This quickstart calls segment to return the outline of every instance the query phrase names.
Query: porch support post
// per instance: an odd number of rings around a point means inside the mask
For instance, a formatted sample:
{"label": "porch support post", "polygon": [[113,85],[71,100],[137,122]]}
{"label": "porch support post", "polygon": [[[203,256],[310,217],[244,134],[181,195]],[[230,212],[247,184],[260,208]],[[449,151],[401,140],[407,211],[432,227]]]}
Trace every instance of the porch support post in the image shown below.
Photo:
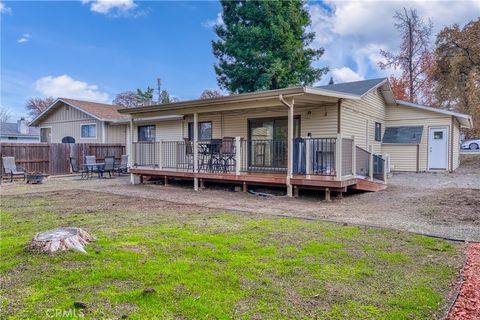
{"label": "porch support post", "polygon": [[158,143],[158,163],[157,163],[160,170],[163,169],[163,139],[160,139]]}
{"label": "porch support post", "polygon": [[336,148],[335,153],[336,151],[335,159],[336,180],[342,180],[342,136],[341,134],[337,134],[336,141]]}
{"label": "porch support post", "polygon": [[134,140],[134,125],[133,118],[130,119],[129,128],[129,139],[128,143],[129,145],[129,149],[127,153],[128,156],[129,154],[129,165],[130,167],[134,165],[135,163],[135,151],[133,146]]}
{"label": "porch support post", "polygon": [[352,145],[352,174],[354,178],[356,175],[356,140],[355,136],[353,136]]}
{"label": "porch support post", "polygon": [[236,175],[240,175],[241,165],[241,150],[241,137],[235,137],[235,171]]}
{"label": "porch support post", "polygon": [[[198,113],[194,112],[193,132],[194,144],[193,146],[194,158],[194,176],[198,171]],[[199,190],[199,182],[197,177],[194,177],[194,190],[197,191]]]}
{"label": "porch support post", "polygon": [[373,147],[371,144],[369,147],[369,179],[372,180],[373,180]]}
{"label": "porch support post", "polygon": [[293,150],[294,128],[294,102],[293,97],[290,105],[280,94],[279,99],[282,104],[288,108],[288,130],[287,153],[287,175],[286,179],[287,191],[287,195],[292,198],[293,194],[293,189],[291,184],[291,180],[293,176]]}
{"label": "porch support post", "polygon": [[312,142],[310,137],[307,137],[305,140],[305,162],[306,168],[305,166],[306,174],[306,178],[309,179],[311,174],[312,174],[312,166],[313,162],[312,153]]}

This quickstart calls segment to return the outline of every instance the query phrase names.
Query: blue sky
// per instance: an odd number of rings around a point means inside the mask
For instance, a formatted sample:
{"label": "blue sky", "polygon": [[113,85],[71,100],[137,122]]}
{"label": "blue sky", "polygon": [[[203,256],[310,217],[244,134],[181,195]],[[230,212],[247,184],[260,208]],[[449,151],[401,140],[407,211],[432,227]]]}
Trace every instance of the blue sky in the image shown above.
{"label": "blue sky", "polygon": [[[149,86],[155,87],[155,78],[161,77],[165,89],[182,100],[197,98],[204,89],[217,89],[211,43],[215,36],[212,26],[216,23],[221,23],[219,3],[215,1],[193,2],[142,2],[130,0],[85,0],[81,1],[58,1],[46,2],[0,1],[1,37],[1,107],[12,110],[15,118],[25,114],[24,105],[28,97],[61,96],[106,102],[111,102],[117,92]],[[331,67],[331,73],[322,81],[327,81],[331,75],[339,82],[384,76],[396,71],[379,71],[376,64],[380,58],[378,53],[380,49],[394,49],[398,42],[390,20],[394,12],[404,6],[416,8],[433,20],[437,31],[444,25],[456,22],[462,24],[476,17],[480,11],[480,1],[464,2],[448,2],[442,1],[425,5],[424,1],[396,2],[372,2],[344,1],[338,2],[329,0],[321,3],[309,2],[308,7],[312,17],[312,30],[318,33],[314,45],[326,47],[326,54],[316,65]]]}

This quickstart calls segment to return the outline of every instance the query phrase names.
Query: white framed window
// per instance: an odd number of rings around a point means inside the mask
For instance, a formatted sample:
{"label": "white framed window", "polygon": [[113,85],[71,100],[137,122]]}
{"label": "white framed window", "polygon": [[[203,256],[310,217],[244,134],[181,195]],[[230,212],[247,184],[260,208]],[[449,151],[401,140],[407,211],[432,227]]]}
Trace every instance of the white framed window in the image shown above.
{"label": "white framed window", "polygon": [[94,123],[90,124],[81,124],[81,138],[86,139],[96,139],[97,135],[97,125]]}

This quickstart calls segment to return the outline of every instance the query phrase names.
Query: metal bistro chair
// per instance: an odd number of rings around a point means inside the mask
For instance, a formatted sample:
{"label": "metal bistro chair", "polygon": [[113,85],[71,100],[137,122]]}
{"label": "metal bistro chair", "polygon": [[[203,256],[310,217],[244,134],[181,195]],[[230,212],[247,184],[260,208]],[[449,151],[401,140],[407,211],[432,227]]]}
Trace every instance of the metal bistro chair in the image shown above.
{"label": "metal bistro chair", "polygon": [[[98,167],[96,164],[96,156],[85,156],[85,166],[87,171],[91,174],[94,172],[97,172],[98,174]],[[88,175],[87,176],[88,178]]]}
{"label": "metal bistro chair", "polygon": [[69,160],[70,162],[71,172],[77,174],[81,174],[81,175],[80,179],[84,179],[88,177],[88,169],[84,168],[85,167],[79,168],[78,164],[77,159],[76,157],[70,157]]}
{"label": "metal bistro chair", "polygon": [[115,167],[114,172],[117,172],[120,176],[120,174],[125,173],[125,175],[128,171],[128,155],[122,155],[121,157],[120,164]]}
{"label": "metal bistro chair", "polygon": [[25,167],[17,166],[15,162],[15,157],[2,157],[3,165],[5,174],[10,175],[10,181],[13,182],[13,177],[16,176],[23,176],[23,180],[27,179],[26,178],[26,171]]}
{"label": "metal bistro chair", "polygon": [[233,137],[223,137],[222,142],[220,150],[221,159],[223,167],[223,172],[226,173],[235,169],[236,164],[235,151],[235,138]]}
{"label": "metal bistro chair", "polygon": [[188,171],[192,168],[193,168],[194,157],[193,144],[188,138],[184,138],[185,152],[185,160],[187,163],[187,171]]}
{"label": "metal bistro chair", "polygon": [[222,159],[221,154],[222,142],[224,141],[221,139],[211,139],[208,145],[208,171],[213,173],[218,172],[222,172],[224,168]]}
{"label": "metal bistro chair", "polygon": [[115,157],[113,156],[106,156],[104,159],[104,165],[98,167],[99,177],[104,177],[104,173],[107,172],[108,172],[110,178],[111,178],[115,168],[114,166],[115,162]]}

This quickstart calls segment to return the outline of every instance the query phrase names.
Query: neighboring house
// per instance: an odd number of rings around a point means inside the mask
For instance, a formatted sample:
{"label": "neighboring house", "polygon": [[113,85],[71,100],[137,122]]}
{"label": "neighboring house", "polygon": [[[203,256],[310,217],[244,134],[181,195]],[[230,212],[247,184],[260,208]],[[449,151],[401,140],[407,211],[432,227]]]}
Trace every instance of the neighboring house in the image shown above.
{"label": "neighboring house", "polygon": [[33,128],[28,126],[28,121],[22,118],[16,122],[18,123],[0,122],[0,142],[5,143],[40,143],[39,128]]}
{"label": "neighboring house", "polygon": [[126,144],[127,130],[129,122],[130,116],[118,112],[122,107],[113,105],[63,98],[59,98],[34,119],[31,122],[29,126],[38,127],[40,131],[41,142],[54,143],[111,143]]}
{"label": "neighboring house", "polygon": [[193,100],[153,106],[147,106],[120,110],[124,114],[129,114],[135,119],[131,133],[132,182],[145,175],[189,179],[193,179],[195,188],[205,180],[219,181],[243,184],[245,190],[249,184],[260,184],[286,186],[290,196],[302,187],[343,192],[350,188],[366,190],[378,190],[384,188],[387,170],[416,172],[437,170],[452,171],[459,166],[459,139],[460,127],[472,127],[472,118],[467,115],[395,100],[387,78],[369,80],[314,87],[298,87],[235,95],[202,100]]}

